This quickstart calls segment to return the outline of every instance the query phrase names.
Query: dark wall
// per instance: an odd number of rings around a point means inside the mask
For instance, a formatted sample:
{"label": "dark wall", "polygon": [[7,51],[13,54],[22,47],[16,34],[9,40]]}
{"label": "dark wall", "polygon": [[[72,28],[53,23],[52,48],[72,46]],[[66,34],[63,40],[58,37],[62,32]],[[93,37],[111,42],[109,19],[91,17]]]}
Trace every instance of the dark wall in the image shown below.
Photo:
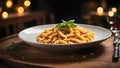
{"label": "dark wall", "polygon": [[[85,4],[85,3],[93,1],[96,3],[100,3],[99,2],[98,0],[45,0],[46,3],[48,7],[46,8],[48,9],[55,14],[55,18],[56,22],[61,22],[61,19],[67,20],[72,19],[76,19],[76,22],[80,22],[81,20],[80,21],[81,17],[81,14],[84,14],[85,11],[89,11],[84,9],[88,9],[90,8],[86,5]],[[95,10],[97,9],[95,8],[94,8]]]}
{"label": "dark wall", "polygon": [[106,0],[107,2],[108,9],[110,7],[116,6],[114,7],[120,6],[120,0]]}

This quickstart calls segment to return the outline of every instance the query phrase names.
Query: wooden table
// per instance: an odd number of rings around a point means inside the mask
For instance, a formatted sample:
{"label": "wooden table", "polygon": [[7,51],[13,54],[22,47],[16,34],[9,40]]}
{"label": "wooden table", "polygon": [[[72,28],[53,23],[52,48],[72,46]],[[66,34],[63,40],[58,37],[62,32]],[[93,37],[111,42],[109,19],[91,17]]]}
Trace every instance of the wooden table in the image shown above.
{"label": "wooden table", "polygon": [[[8,67],[12,66],[13,67],[17,67],[19,66],[21,68],[27,68],[25,67],[29,68],[40,67],[47,68],[51,67],[60,68],[120,68],[120,58],[119,61],[117,63],[113,63],[112,61],[113,49],[112,40],[113,42],[113,37],[111,37],[106,40],[100,44],[96,46],[88,47],[90,48],[81,49],[80,51],[72,53],[52,53],[43,51],[39,49],[35,48],[31,46],[30,46],[22,41],[15,35],[15,36],[1,40],[0,45],[0,59],[1,57],[0,61],[3,61],[4,61],[4,64],[4,65],[8,65]],[[6,50],[12,42],[15,42],[19,48],[19,50],[17,51],[8,51]],[[3,64],[2,62],[0,63],[2,63],[1,65]]]}

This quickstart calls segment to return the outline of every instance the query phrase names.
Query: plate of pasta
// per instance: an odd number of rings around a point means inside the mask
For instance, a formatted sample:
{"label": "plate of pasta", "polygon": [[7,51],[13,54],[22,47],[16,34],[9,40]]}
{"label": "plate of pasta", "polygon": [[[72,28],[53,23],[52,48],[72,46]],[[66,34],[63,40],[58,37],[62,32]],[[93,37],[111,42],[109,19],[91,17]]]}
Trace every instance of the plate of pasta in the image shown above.
{"label": "plate of pasta", "polygon": [[35,47],[40,48],[42,50],[56,52],[71,52],[79,50],[79,49],[88,47],[93,46],[100,43],[105,40],[111,36],[111,32],[109,30],[102,27],[90,25],[84,24],[78,24],[74,23],[74,20],[72,20],[66,21],[62,20],[62,23],[56,24],[49,24],[36,26],[28,28],[23,30],[18,34],[19,38],[30,45],[34,46]]}

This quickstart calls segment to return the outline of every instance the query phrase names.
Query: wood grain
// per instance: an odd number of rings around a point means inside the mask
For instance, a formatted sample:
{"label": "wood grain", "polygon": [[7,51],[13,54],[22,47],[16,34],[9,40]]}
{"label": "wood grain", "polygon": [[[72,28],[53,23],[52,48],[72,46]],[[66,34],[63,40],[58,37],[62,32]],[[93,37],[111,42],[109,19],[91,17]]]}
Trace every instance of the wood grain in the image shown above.
{"label": "wood grain", "polygon": [[[22,41],[16,36],[15,37],[9,38],[3,41],[1,41],[0,46],[0,52],[1,56],[0,58],[4,59],[4,60],[10,64],[14,65],[15,66],[23,66],[23,68],[25,67],[25,65],[31,66],[34,67],[39,67],[39,66],[43,67],[47,67],[64,68],[108,68],[106,67],[113,68],[120,68],[120,59],[117,63],[113,63],[112,61],[113,49],[112,40],[113,42],[113,37],[111,37],[106,40],[100,44],[99,45],[87,48],[81,49],[78,51],[71,53],[56,53],[46,52],[31,46],[27,44]],[[19,48],[19,50],[17,51],[7,51],[6,48],[10,46],[9,45],[13,42],[15,42]]]}

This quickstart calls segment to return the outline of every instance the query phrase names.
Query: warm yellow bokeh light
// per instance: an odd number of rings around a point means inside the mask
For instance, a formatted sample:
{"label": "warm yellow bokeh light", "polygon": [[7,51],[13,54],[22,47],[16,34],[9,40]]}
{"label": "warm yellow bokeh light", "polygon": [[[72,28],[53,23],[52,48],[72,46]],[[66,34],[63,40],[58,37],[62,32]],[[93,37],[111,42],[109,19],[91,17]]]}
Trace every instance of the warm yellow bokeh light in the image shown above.
{"label": "warm yellow bokeh light", "polygon": [[117,8],[113,7],[112,10],[113,12],[117,12]]}
{"label": "warm yellow bokeh light", "polygon": [[97,9],[97,13],[100,14],[102,14],[104,10],[103,9],[102,7],[98,7]]}
{"label": "warm yellow bokeh light", "polygon": [[31,2],[29,0],[25,0],[27,1],[24,1],[24,5],[27,7],[31,5]]}
{"label": "warm yellow bokeh light", "polygon": [[8,14],[5,10],[2,14],[2,18],[4,19],[8,18]]}
{"label": "warm yellow bokeh light", "polygon": [[24,12],[24,8],[23,7],[19,7],[18,6],[17,11],[19,14],[23,14]]}
{"label": "warm yellow bokeh light", "polygon": [[7,0],[6,5],[7,9],[8,8],[12,7],[13,3],[11,0]]}
{"label": "warm yellow bokeh light", "polygon": [[113,11],[109,11],[108,14],[108,16],[112,17],[113,15],[114,17],[114,12]]}

